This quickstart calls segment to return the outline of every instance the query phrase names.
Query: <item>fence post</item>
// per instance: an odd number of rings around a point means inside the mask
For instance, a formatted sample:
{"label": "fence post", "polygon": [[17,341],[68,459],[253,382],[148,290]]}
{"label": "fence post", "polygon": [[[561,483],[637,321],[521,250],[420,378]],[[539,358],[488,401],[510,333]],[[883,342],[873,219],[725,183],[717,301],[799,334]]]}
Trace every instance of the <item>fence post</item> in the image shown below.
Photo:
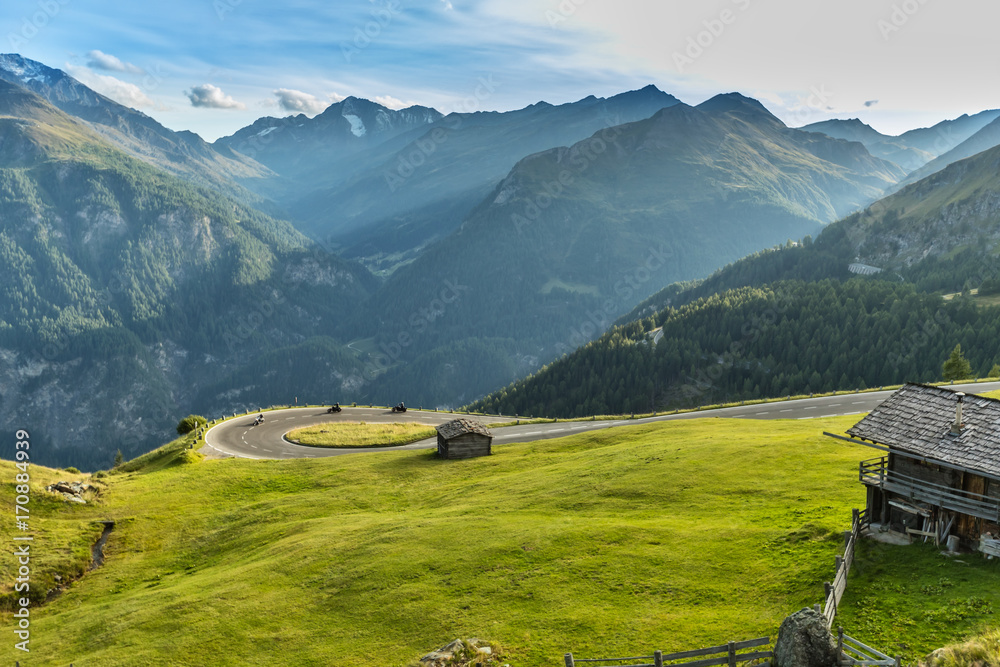
{"label": "fence post", "polygon": [[565,661],[565,667],[575,667],[574,659],[571,653],[567,653],[564,655]]}
{"label": "fence post", "polygon": [[736,667],[737,663],[736,661],[736,657],[735,642],[729,640],[728,645],[728,663],[729,667]]}
{"label": "fence post", "polygon": [[838,661],[842,660],[843,656],[843,645],[844,631],[842,625],[838,629],[838,638],[837,657]]}
{"label": "fence post", "polygon": [[657,649],[654,653],[654,663],[655,667],[663,667],[662,651]]}
{"label": "fence post", "polygon": [[901,658],[898,654],[895,657],[895,667],[901,667]]}

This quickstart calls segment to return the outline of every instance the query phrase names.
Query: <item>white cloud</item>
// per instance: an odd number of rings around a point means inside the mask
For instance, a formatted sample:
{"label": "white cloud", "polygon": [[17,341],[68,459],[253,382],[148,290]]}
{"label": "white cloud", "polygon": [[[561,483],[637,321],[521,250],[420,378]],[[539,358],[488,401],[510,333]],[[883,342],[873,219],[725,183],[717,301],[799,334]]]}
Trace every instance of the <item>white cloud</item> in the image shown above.
{"label": "white cloud", "polygon": [[444,7],[448,10],[453,10],[454,8],[450,0],[439,0],[446,6]]}
{"label": "white cloud", "polygon": [[[318,114],[325,110],[330,103],[315,96],[304,92],[285,88],[274,90],[274,94],[278,99],[278,104],[281,109],[295,113],[303,113],[310,116]],[[339,97],[336,101],[340,101],[344,97],[333,95],[332,98]]]}
{"label": "white cloud", "polygon": [[85,67],[66,64],[65,68],[74,78],[95,91],[119,103],[136,109],[149,108],[159,108],[155,102],[137,85],[125,82],[111,76],[98,74]]}
{"label": "white cloud", "polygon": [[389,109],[397,110],[413,106],[418,103],[412,101],[408,102],[403,102],[403,101],[388,95],[383,96],[376,96],[373,101]]}
{"label": "white cloud", "polygon": [[92,68],[109,71],[115,71],[133,74],[144,74],[144,70],[136,65],[129,63],[125,63],[118,58],[110,54],[106,54],[99,50],[92,50],[87,54],[88,60],[87,65]]}
{"label": "white cloud", "polygon": [[204,85],[195,86],[189,91],[185,91],[186,96],[188,97],[194,107],[225,109],[246,109],[246,105],[225,94],[221,89],[211,84],[202,84]]}

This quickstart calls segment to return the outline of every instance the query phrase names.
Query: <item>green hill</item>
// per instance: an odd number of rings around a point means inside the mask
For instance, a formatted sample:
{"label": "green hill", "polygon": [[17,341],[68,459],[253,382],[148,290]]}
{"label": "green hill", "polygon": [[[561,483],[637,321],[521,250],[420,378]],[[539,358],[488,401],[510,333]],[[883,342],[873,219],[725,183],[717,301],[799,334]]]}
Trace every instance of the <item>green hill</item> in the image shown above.
{"label": "green hill", "polygon": [[[863,502],[864,492],[854,479],[863,448],[835,443],[820,435],[821,429],[844,430],[852,421],[768,422],[747,435],[744,422],[712,420],[620,428],[570,438],[498,447],[492,457],[457,462],[437,460],[431,452],[393,452],[319,460],[182,462],[183,440],[101,480],[101,495],[89,505],[68,504],[45,493],[40,486],[61,477],[56,471],[33,470],[32,529],[48,537],[33,566],[33,595],[44,596],[58,572],[83,571],[96,520],[116,520],[104,563],[32,613],[32,664],[50,664],[303,665],[402,666],[457,637],[475,636],[499,643],[513,665],[556,664],[568,650],[582,657],[682,649],[773,633],[785,614],[820,600],[852,508]],[[8,606],[14,565],[4,558],[2,585]],[[11,515],[13,495],[3,495],[0,504]],[[1,462],[0,473],[11,479],[13,463]],[[1,620],[9,625],[9,605]]]}

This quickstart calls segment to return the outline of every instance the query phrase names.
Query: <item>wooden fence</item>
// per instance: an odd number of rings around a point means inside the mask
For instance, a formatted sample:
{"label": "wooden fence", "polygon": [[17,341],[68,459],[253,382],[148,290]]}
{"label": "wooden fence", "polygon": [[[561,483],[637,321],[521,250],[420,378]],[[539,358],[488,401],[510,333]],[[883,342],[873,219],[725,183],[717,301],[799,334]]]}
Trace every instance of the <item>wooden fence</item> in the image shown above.
{"label": "wooden fence", "polygon": [[[585,664],[598,663],[619,663],[613,667],[709,667],[717,665],[726,665],[733,667],[740,663],[749,663],[763,667],[770,667],[773,654],[771,650],[757,650],[741,653],[739,652],[771,645],[769,636],[756,639],[738,642],[730,642],[722,645],[668,654],[656,650],[652,656],[645,656],[618,658],[597,658],[575,659],[571,653],[565,654],[565,667],[579,667]],[[626,666],[620,663],[631,663]],[[681,660],[688,662],[676,662]]]}
{"label": "wooden fence", "polygon": [[854,551],[862,529],[869,521],[867,511],[860,511],[855,508],[852,512],[852,529],[844,534],[845,542],[845,551],[843,556],[836,556],[836,571],[833,583],[825,582],[825,601],[822,612],[827,621],[828,627],[832,629],[837,610],[847,586],[847,578],[854,559]]}
{"label": "wooden fence", "polygon": [[902,662],[899,656],[891,657],[844,634],[842,626],[838,631],[838,644],[839,666],[844,667],[850,667],[858,665],[871,666],[900,667]]}

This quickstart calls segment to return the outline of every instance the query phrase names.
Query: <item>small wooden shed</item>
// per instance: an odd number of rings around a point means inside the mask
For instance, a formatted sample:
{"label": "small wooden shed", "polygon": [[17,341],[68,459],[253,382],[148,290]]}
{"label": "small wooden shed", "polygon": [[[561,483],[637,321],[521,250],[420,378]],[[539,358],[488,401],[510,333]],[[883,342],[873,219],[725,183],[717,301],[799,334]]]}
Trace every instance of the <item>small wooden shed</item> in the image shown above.
{"label": "small wooden shed", "polygon": [[459,418],[437,426],[438,457],[446,459],[462,459],[490,455],[493,435],[484,425],[479,422],[464,418]]}

